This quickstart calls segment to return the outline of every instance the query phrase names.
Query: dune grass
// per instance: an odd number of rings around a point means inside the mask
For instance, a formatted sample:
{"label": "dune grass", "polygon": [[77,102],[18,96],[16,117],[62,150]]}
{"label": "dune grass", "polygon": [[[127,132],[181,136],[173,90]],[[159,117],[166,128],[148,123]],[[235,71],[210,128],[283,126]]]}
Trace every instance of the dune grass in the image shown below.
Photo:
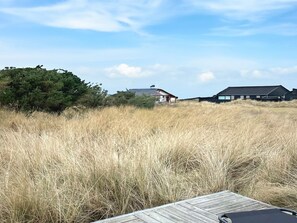
{"label": "dune grass", "polygon": [[233,103],[217,104],[183,102],[173,106],[161,106],[151,110],[144,110],[131,107],[109,108],[79,112],[68,110],[59,116],[42,113],[34,113],[27,115],[0,109],[0,218],[2,222],[87,222],[197,196],[227,189],[274,205],[297,209],[297,102],[269,103],[238,101]]}

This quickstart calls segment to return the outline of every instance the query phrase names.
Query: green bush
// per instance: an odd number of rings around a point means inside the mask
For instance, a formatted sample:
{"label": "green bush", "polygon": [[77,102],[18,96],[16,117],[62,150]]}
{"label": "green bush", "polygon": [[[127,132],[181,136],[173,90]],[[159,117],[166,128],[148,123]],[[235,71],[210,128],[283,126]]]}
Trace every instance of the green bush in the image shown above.
{"label": "green bush", "polygon": [[81,96],[77,103],[84,106],[93,108],[98,107],[105,106],[106,104],[107,91],[102,89],[101,84],[97,85],[92,85],[88,84],[88,87],[86,93]]}
{"label": "green bush", "polygon": [[155,98],[151,96],[141,95],[143,96],[136,96],[132,98],[129,100],[129,104],[135,106],[135,107],[144,108],[148,108],[150,109],[154,107],[155,105]]}
{"label": "green bush", "polygon": [[144,95],[140,96],[135,95],[135,93],[127,91],[118,91],[117,93],[113,95],[108,97],[107,102],[108,105],[113,106],[121,106],[130,105],[141,108],[153,108],[155,105],[155,98],[151,96]]}
{"label": "green bush", "polygon": [[118,91],[117,93],[108,97],[107,102],[108,100],[107,104],[111,106],[118,106],[129,105],[129,100],[130,100],[135,97],[135,93],[127,91]]}
{"label": "green bush", "polygon": [[13,108],[17,110],[28,111],[36,110],[50,112],[61,112],[66,108],[75,105],[81,104],[88,107],[94,107],[103,105],[106,95],[106,91],[102,90],[101,85],[92,85],[83,81],[71,72],[61,69],[47,70],[40,66],[33,68],[18,68],[8,67],[0,71],[0,105],[2,105]]}

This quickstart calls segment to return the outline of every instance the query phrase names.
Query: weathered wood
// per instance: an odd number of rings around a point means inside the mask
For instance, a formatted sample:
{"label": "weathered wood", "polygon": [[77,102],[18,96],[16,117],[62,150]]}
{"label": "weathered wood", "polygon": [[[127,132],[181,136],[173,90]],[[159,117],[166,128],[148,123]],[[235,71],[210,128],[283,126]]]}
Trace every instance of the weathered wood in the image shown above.
{"label": "weathered wood", "polygon": [[147,223],[145,221],[138,219],[133,219],[135,220],[131,220],[124,223]]}
{"label": "weathered wood", "polygon": [[262,209],[273,208],[273,206],[233,193],[229,191],[224,191],[217,193],[198,197],[161,206],[132,213],[95,222],[96,223],[113,223],[117,222],[124,223],[172,223],[183,222],[214,223],[218,223],[218,216],[224,213],[229,212],[243,211],[256,210]]}
{"label": "weathered wood", "polygon": [[146,222],[155,223],[159,223],[162,221],[157,220],[145,213],[135,213],[135,216],[140,219]]}
{"label": "weathered wood", "polygon": [[165,216],[157,212],[158,209],[154,210],[150,210],[147,212],[145,214],[154,219],[155,219],[160,222],[169,223],[173,223],[176,222],[171,220],[173,219],[171,219],[167,216]]}
{"label": "weathered wood", "polygon": [[124,223],[135,220],[138,220],[138,218],[131,214],[132,215],[122,215],[116,218],[111,218],[99,221],[99,222],[104,223],[106,222],[111,223],[123,222]]}
{"label": "weathered wood", "polygon": [[200,212],[198,212],[194,210],[186,208],[180,205],[177,205],[173,207],[169,207],[165,210],[174,213],[177,215],[184,217],[182,218],[190,222],[197,222],[197,219],[200,219],[201,222],[210,223],[214,223],[217,221],[212,220],[207,216]]}
{"label": "weathered wood", "polygon": [[179,204],[180,206],[188,209],[194,211],[192,212],[196,212],[200,217],[201,215],[205,217],[211,221],[209,222],[216,221],[217,221],[218,216],[214,214],[199,208],[189,204],[187,202],[183,202],[185,203]]}

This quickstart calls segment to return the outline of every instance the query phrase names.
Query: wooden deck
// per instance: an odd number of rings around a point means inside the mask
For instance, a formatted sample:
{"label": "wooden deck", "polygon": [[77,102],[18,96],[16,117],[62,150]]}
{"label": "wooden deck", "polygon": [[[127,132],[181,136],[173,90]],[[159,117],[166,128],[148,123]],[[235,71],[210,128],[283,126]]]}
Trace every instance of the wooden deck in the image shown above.
{"label": "wooden deck", "polygon": [[99,221],[96,221],[96,223],[119,223],[117,222],[126,223],[173,223],[180,222],[213,223],[218,223],[218,216],[224,213],[229,212],[256,210],[262,209],[273,208],[273,206],[264,203],[256,200],[233,193],[229,191],[223,191],[218,193],[202,196],[190,199],[153,208],[135,212],[128,214]]}

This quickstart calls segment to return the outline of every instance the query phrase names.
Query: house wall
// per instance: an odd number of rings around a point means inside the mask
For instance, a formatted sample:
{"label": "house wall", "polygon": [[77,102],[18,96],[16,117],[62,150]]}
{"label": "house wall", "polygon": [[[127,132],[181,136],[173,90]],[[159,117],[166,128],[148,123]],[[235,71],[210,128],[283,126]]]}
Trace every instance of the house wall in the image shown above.
{"label": "house wall", "polygon": [[171,95],[165,95],[163,96],[158,96],[157,99],[158,102],[163,103],[167,102],[170,103],[175,103],[176,102],[176,98],[174,97],[169,96]]}
{"label": "house wall", "polygon": [[285,95],[287,96],[285,97],[287,101],[288,100],[293,100],[297,99],[297,89],[293,89],[292,91]]}
{"label": "house wall", "polygon": [[159,90],[158,93],[161,94],[159,102],[163,103],[165,102],[174,103],[176,102],[176,98],[171,96],[171,95],[161,90]]}
{"label": "house wall", "polygon": [[285,97],[285,96],[288,92],[287,90],[281,87],[278,87],[278,88],[270,93],[269,94],[268,96],[272,96],[276,97],[274,96],[281,97],[283,100]]}
{"label": "house wall", "polygon": [[253,100],[270,100],[275,101],[282,100],[286,97],[285,96],[273,95],[240,95],[220,95],[219,97],[218,95],[218,100],[221,101],[230,101],[239,99],[246,100],[250,99]]}
{"label": "house wall", "polygon": [[175,97],[171,97],[170,100],[171,103],[175,103],[176,102],[176,98]]}

